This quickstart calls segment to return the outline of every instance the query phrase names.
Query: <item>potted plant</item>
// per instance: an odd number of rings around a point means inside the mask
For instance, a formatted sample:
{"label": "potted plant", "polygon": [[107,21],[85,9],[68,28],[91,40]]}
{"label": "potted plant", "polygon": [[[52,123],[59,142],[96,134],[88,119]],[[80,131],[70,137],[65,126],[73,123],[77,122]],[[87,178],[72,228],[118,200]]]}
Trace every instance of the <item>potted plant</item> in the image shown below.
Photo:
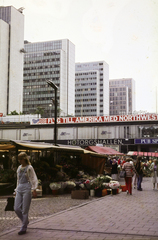
{"label": "potted plant", "polygon": [[109,186],[112,190],[112,194],[114,195],[118,193],[118,189],[120,188],[120,183],[117,181],[110,181]]}
{"label": "potted plant", "polygon": [[95,180],[92,180],[90,183],[90,196],[93,197],[95,196],[95,191],[96,185]]}
{"label": "potted plant", "polygon": [[56,182],[52,182],[54,183],[50,183],[50,185],[49,185],[52,191],[53,195],[57,195],[58,194],[58,190],[61,188],[61,184]]}
{"label": "potted plant", "polygon": [[75,188],[76,184],[72,181],[66,181],[67,186],[66,187],[68,193],[72,193],[70,192]]}
{"label": "potted plant", "polygon": [[60,182],[61,186],[62,187],[58,190],[60,194],[64,194],[64,191],[67,186],[67,183],[65,182]]}

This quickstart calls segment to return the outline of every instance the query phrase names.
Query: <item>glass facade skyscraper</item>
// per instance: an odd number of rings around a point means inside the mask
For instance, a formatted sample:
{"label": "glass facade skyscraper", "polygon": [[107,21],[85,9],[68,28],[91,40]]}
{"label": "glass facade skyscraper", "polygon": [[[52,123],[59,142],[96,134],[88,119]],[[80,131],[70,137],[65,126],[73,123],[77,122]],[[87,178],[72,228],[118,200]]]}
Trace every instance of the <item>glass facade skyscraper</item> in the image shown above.
{"label": "glass facade skyscraper", "polygon": [[109,82],[109,91],[110,111],[110,115],[119,115],[132,114],[135,109],[135,83],[134,79],[130,78],[124,78],[120,79],[111,79]]}
{"label": "glass facade skyscraper", "polygon": [[25,42],[24,71],[24,79],[23,102],[23,113],[35,113],[38,107],[42,108],[44,112],[41,117],[54,117],[54,107],[50,105],[52,105],[52,99],[55,93],[53,89],[49,86],[46,81],[49,80],[53,82],[58,88],[57,94],[58,108],[58,116],[61,115],[61,116],[74,115],[74,105],[75,89],[74,91],[75,83],[75,46],[67,39],[63,39],[65,40],[60,40],[44,42],[30,43],[26,41]]}
{"label": "glass facade skyscraper", "polygon": [[98,62],[76,63],[75,68],[75,115],[78,116],[100,116],[109,115],[109,65],[104,61],[100,61]]}

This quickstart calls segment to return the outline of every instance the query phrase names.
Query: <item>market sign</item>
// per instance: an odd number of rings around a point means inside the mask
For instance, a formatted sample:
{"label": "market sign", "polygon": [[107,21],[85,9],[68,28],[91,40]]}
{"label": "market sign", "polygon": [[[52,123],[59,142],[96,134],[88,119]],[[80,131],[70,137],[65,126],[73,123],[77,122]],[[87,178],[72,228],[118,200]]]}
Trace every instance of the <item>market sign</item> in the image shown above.
{"label": "market sign", "polygon": [[154,139],[135,139],[135,144],[158,144],[158,138]]}
{"label": "market sign", "polygon": [[65,144],[69,145],[88,146],[94,146],[99,144],[106,145],[120,145],[133,144],[135,140],[131,139],[126,140],[128,139],[75,139],[73,140],[67,140],[67,143]]}
{"label": "market sign", "polygon": [[67,140],[67,145],[74,145],[83,146],[81,145],[88,146],[94,146],[98,144],[107,145],[116,145],[123,144],[123,139],[77,139],[75,140]]}
{"label": "market sign", "polygon": [[[57,123],[60,124],[67,124],[84,123],[97,123],[116,122],[126,122],[151,121],[157,121],[158,119],[158,114],[141,114],[137,115],[133,114],[135,115],[127,115],[109,116],[101,116],[83,117],[71,117],[57,118]],[[34,125],[35,124],[54,124],[54,118],[41,118],[39,119],[31,119],[30,124]]]}

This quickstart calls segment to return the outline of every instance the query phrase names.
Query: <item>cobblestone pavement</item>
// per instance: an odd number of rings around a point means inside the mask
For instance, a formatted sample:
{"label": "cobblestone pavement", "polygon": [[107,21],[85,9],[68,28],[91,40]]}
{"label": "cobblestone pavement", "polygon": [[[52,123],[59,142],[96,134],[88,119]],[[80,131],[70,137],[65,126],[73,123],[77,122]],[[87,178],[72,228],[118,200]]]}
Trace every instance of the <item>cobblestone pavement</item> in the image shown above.
{"label": "cobblestone pavement", "polygon": [[[7,232],[3,232],[0,236],[1,240],[27,239],[36,240],[47,240],[56,239],[54,240],[69,239],[75,240],[82,239],[92,239],[96,240],[107,239],[128,239],[137,240],[141,239],[150,240],[158,239],[158,190],[152,190],[152,186],[150,178],[144,178],[142,186],[144,191],[138,191],[133,189],[133,195],[128,195],[124,192],[116,195],[110,195],[100,198],[96,198],[80,201],[72,200],[69,195],[53,198],[34,199],[31,206],[30,217],[41,217],[38,219],[31,219],[32,221],[29,225],[27,232],[24,236],[18,236],[19,226]],[[49,217],[49,205],[52,200],[54,206],[60,210],[53,214],[53,206]],[[70,204],[74,201],[74,207]],[[48,216],[45,215],[45,209]],[[39,207],[43,205],[42,209]]]}
{"label": "cobblestone pavement", "polygon": [[[32,199],[31,205],[29,213],[29,219],[30,223],[36,220],[42,219],[44,217],[49,216],[60,211],[68,209],[72,207],[77,206],[83,203],[89,202],[94,198],[90,197],[89,199],[85,199],[81,200],[82,199],[71,199],[71,195],[69,194],[62,194],[64,195],[59,195],[55,196],[51,195],[47,196],[44,196],[40,198]],[[7,203],[7,196],[3,196],[5,197],[0,197],[0,233],[4,231],[8,230],[19,225],[20,221],[14,212],[9,211],[5,212],[4,210]]]}

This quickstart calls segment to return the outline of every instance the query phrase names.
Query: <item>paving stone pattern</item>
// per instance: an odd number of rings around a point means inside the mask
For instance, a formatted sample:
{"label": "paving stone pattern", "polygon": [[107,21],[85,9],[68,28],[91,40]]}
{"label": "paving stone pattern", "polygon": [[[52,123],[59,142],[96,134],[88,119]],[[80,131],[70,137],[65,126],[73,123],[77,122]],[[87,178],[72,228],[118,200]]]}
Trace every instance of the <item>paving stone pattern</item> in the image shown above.
{"label": "paving stone pattern", "polygon": [[[0,236],[0,239],[34,239],[38,240],[43,239],[45,240],[50,239],[97,239],[95,240],[105,239],[158,239],[158,190],[152,190],[151,178],[144,178],[142,186],[144,191],[137,191],[135,188],[132,195],[128,195],[124,192],[116,195],[110,195],[100,198],[92,198],[87,201],[78,200],[78,206],[73,206],[70,204],[66,211],[61,207],[68,198],[68,202],[74,201],[69,196],[65,196],[65,201],[64,200],[64,195],[61,202],[59,201],[61,197],[53,198],[39,199],[33,201],[30,213],[30,216],[39,217],[36,221],[33,219],[28,228],[27,233],[23,236],[18,236],[17,233],[19,226],[7,232],[3,232]],[[51,203],[50,205],[49,201],[54,201],[54,200],[58,202],[60,206],[60,213],[59,211],[53,214],[50,209],[50,216],[47,216]],[[38,207],[40,213],[37,213],[35,209],[38,205],[43,207]],[[44,213],[45,209],[47,213]]]}
{"label": "paving stone pattern", "polygon": [[[43,218],[44,217],[49,216],[53,214],[70,208],[76,206],[80,205],[80,204],[92,201],[94,198],[85,199],[83,200],[75,199],[71,199],[71,195],[69,194],[62,194],[64,195],[52,196],[54,195],[44,196],[40,198],[32,199],[32,201],[29,213],[29,219],[30,223]],[[5,212],[4,210],[7,203],[7,196],[1,196],[0,199],[0,233],[4,231],[9,230],[14,227],[18,226],[20,223],[20,221],[14,212],[9,211]]]}

